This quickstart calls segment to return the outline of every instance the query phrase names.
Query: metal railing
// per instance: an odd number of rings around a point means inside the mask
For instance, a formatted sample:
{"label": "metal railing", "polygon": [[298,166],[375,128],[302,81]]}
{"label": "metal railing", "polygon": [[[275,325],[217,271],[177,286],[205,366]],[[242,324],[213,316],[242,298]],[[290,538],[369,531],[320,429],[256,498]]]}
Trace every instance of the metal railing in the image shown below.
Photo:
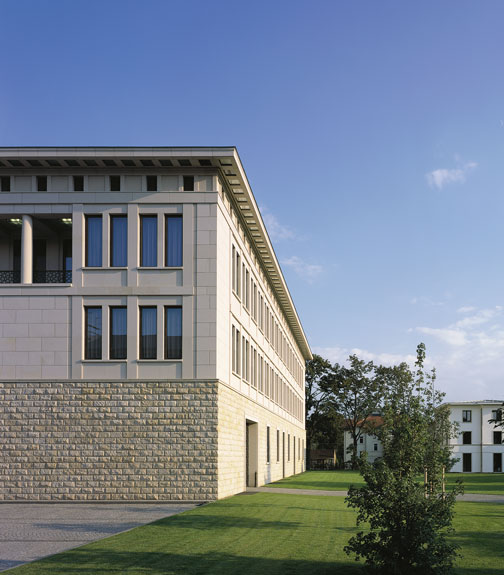
{"label": "metal railing", "polygon": [[[32,281],[33,283],[48,284],[57,284],[72,283],[72,270],[34,270]],[[0,284],[21,284],[21,270],[0,270]]]}

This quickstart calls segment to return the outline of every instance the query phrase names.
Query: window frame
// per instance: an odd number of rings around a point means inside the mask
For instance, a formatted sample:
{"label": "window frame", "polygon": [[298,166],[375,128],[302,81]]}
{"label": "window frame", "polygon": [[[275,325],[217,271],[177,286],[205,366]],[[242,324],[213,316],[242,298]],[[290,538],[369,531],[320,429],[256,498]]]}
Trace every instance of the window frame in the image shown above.
{"label": "window frame", "polygon": [[472,422],[472,410],[462,410],[462,422],[466,422],[468,423]]}
{"label": "window frame", "polygon": [[[123,360],[127,359],[127,306],[109,306],[109,359],[114,360]],[[112,317],[115,310],[124,310],[126,317],[126,332],[124,335],[126,338],[126,342],[124,350],[124,357],[114,357],[113,352],[113,338],[118,336],[113,334],[113,319]]]}
{"label": "window frame", "polygon": [[[103,267],[103,215],[87,214],[85,216],[85,268],[99,268]],[[100,239],[99,260],[99,264],[89,264],[89,241],[90,237],[89,230],[89,224],[90,220],[100,221]]]}
{"label": "window frame", "polygon": [[[110,267],[117,268],[124,268],[128,267],[128,235],[127,214],[110,214]],[[126,248],[126,260],[125,264],[117,264],[113,262],[114,254],[114,222],[118,220],[126,220],[126,231],[125,238]]]}
{"label": "window frame", "polygon": [[[183,356],[183,309],[181,305],[168,305],[164,307],[164,316],[163,318],[164,322],[163,339],[164,355],[164,359],[169,360],[182,360]],[[168,328],[167,314],[168,310],[180,310],[180,334],[175,336],[169,336],[167,332]],[[176,337],[180,338],[179,348],[180,352],[178,357],[172,357],[168,356],[168,337]]]}
{"label": "window frame", "polygon": [[[139,337],[138,356],[140,360],[158,360],[157,353],[158,332],[157,327],[157,306],[153,305],[139,305]],[[143,311],[148,309],[151,310],[155,310],[155,315],[156,319],[155,326],[156,324],[155,339],[155,345],[153,346],[154,352],[154,357],[145,357],[143,351],[145,352],[145,350],[142,346],[143,344],[142,339],[143,321],[144,323],[143,315]]]}
{"label": "window frame", "polygon": [[271,452],[270,437],[270,426],[267,426],[266,433],[267,431],[266,459],[266,464],[269,465],[271,461],[271,455],[270,450]]}
{"label": "window frame", "polygon": [[[103,360],[103,313],[102,306],[90,305],[88,306],[84,306],[84,359],[92,361]],[[88,316],[90,310],[98,311],[99,309],[100,315],[100,326],[99,328],[100,332],[98,336],[99,338],[99,345],[97,345],[97,356],[93,358],[89,345],[89,329],[90,325],[89,321]]]}
{"label": "window frame", "polygon": [[[164,263],[165,267],[174,268],[183,268],[183,214],[165,214],[165,230],[164,247],[165,251],[164,258]],[[178,255],[180,259],[180,263],[174,264],[169,264],[168,259],[169,248],[168,241],[168,233],[169,221],[180,221],[180,253],[176,255]]]}
{"label": "window frame", "polygon": [[[158,218],[157,214],[140,214],[140,235],[139,266],[141,268],[154,268],[158,267],[159,254],[158,253],[158,235],[159,231]],[[156,224],[155,243],[155,264],[148,264],[144,263],[143,259],[144,259],[143,255],[144,237],[143,222],[147,220],[147,218],[155,220]]]}

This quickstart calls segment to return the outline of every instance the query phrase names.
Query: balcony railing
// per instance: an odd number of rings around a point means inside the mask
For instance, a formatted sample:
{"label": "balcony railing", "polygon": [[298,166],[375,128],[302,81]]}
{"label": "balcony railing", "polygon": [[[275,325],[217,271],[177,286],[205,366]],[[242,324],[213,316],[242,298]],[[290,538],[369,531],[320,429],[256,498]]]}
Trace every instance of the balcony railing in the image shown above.
{"label": "balcony railing", "polygon": [[[55,284],[72,283],[72,270],[34,270],[32,279],[33,283],[44,284]],[[13,270],[0,270],[0,284],[21,284],[21,272]]]}

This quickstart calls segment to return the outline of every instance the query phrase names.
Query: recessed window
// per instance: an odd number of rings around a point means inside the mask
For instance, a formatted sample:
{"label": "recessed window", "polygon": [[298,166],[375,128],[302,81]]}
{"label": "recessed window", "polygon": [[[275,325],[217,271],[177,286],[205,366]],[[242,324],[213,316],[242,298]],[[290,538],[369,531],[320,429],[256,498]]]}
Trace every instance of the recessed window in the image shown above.
{"label": "recessed window", "polygon": [[10,176],[2,176],[0,179],[0,191],[4,192],[8,192],[12,190],[11,189]]}
{"label": "recessed window", "polygon": [[73,190],[76,191],[84,191],[84,176],[73,176]]}
{"label": "recessed window", "polygon": [[276,442],[277,450],[276,459],[278,463],[280,460],[280,432],[277,428],[276,437]]}
{"label": "recessed window", "polygon": [[140,221],[141,225],[140,236],[140,266],[145,267],[157,267],[157,216],[142,215]]}
{"label": "recessed window", "polygon": [[85,247],[85,263],[86,267],[102,267],[102,216],[86,216],[86,223],[85,232],[86,236]]}
{"label": "recessed window", "polygon": [[127,355],[127,307],[110,307],[110,348],[109,353],[110,359],[126,359]]}
{"label": "recessed window", "polygon": [[165,359],[182,359],[182,307],[178,306],[167,306],[165,309],[165,334],[164,351]]}
{"label": "recessed window", "polygon": [[127,216],[123,215],[113,215],[110,219],[111,226],[110,239],[111,243],[110,252],[110,256],[111,260],[110,265],[113,267],[127,267]]}
{"label": "recessed window", "polygon": [[466,431],[462,433],[462,443],[465,445],[470,445],[472,442],[472,432],[470,431]]}
{"label": "recessed window", "polygon": [[157,176],[151,176],[153,175],[149,176],[146,176],[147,190],[148,191],[157,191],[158,187],[157,180]]}
{"label": "recessed window", "polygon": [[40,191],[47,191],[47,176],[37,176],[37,190]]}
{"label": "recessed window", "polygon": [[500,409],[496,410],[492,410],[492,420],[497,421],[502,421],[502,410]]}
{"label": "recessed window", "polygon": [[266,438],[266,463],[269,464],[270,462],[270,428],[268,425],[266,431],[267,431]]}
{"label": "recessed window", "polygon": [[102,359],[102,307],[85,307],[85,359]]}
{"label": "recessed window", "polygon": [[498,445],[502,444],[502,432],[500,431],[494,431],[493,434],[493,443]]}
{"label": "recessed window", "polygon": [[376,443],[374,443],[373,449],[374,447],[374,451],[378,451],[378,444]]}
{"label": "recessed window", "polygon": [[471,422],[472,420],[472,414],[471,410],[463,410],[462,413],[462,421],[465,422]]}
{"label": "recessed window", "polygon": [[168,267],[181,267],[182,265],[182,216],[178,215],[168,215],[166,218],[166,235],[165,258],[166,260],[165,265]]}
{"label": "recessed window", "polygon": [[183,176],[183,190],[186,191],[194,191],[194,176]]}
{"label": "recessed window", "polygon": [[364,443],[364,439],[362,435],[359,439],[359,443],[362,444]]}
{"label": "recessed window", "polygon": [[472,458],[471,453],[464,453],[463,456],[463,472],[471,472],[472,470]]}
{"label": "recessed window", "polygon": [[121,180],[120,176],[109,176],[110,186],[110,191],[120,191],[121,187]]}
{"label": "recessed window", "polygon": [[139,355],[140,359],[157,359],[157,308],[153,306],[146,306],[144,307],[140,307],[140,346]]}

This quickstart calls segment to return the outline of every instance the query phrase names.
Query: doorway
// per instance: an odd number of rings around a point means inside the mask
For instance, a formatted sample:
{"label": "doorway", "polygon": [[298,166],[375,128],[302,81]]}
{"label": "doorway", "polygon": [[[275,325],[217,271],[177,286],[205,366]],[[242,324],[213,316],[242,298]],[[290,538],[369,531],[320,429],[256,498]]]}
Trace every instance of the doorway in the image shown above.
{"label": "doorway", "polygon": [[257,487],[258,467],[258,423],[246,419],[246,487]]}
{"label": "doorway", "polygon": [[494,453],[493,456],[493,472],[502,472],[502,453]]}

